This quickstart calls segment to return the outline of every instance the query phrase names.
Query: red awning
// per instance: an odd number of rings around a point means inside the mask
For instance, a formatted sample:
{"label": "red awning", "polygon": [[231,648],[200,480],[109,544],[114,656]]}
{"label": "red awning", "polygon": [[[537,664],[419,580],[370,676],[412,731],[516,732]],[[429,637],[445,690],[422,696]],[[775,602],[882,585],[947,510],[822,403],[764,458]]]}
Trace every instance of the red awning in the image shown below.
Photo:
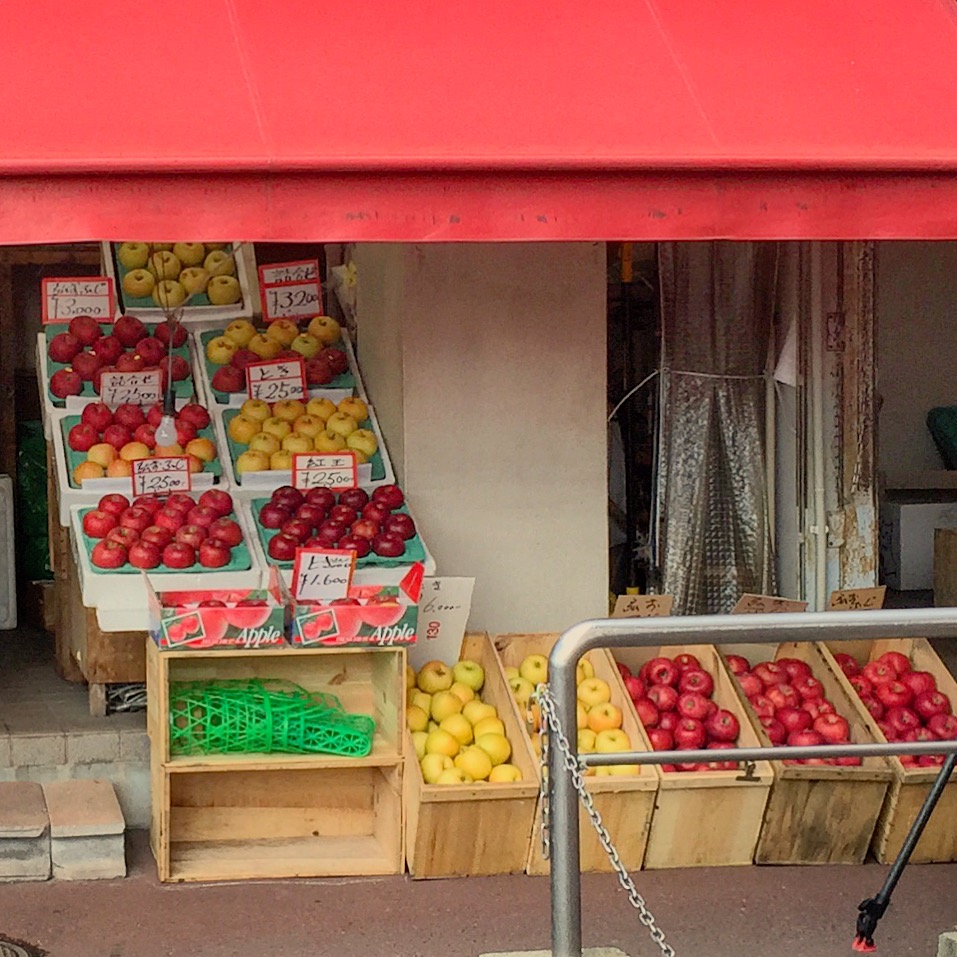
{"label": "red awning", "polygon": [[200,3],[36,0],[0,6],[0,243],[179,237],[185,224],[198,239],[407,241],[746,238],[957,237],[957,6],[947,0],[784,0],[770,5],[744,0],[689,5],[686,0],[610,0],[596,5],[560,0],[491,0],[472,6],[441,0],[323,3],[316,0],[204,0]]}

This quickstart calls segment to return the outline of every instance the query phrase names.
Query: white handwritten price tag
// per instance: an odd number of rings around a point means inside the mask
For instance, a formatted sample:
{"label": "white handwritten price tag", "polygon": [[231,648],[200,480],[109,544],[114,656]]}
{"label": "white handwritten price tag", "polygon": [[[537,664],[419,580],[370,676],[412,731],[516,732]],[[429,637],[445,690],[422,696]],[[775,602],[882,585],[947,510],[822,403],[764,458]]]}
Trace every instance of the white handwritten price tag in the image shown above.
{"label": "white handwritten price tag", "polygon": [[292,584],[294,597],[300,601],[328,602],[335,599],[347,597],[355,567],[356,555],[355,551],[301,548],[296,551],[294,563]]}
{"label": "white handwritten price tag", "polygon": [[843,611],[871,609],[879,609],[883,608],[886,590],[886,586],[878,586],[834,591],[830,597],[828,610]]}
{"label": "white handwritten price tag", "polygon": [[310,260],[259,266],[260,290],[264,319],[268,322],[278,319],[305,319],[323,313],[318,260]]}
{"label": "white handwritten price tag", "polygon": [[673,605],[673,595],[622,595],[617,598],[611,617],[616,618],[639,617],[665,617],[670,616]]}
{"label": "white handwritten price tag", "polygon": [[475,579],[471,578],[423,578],[419,602],[419,611],[416,643],[408,648],[409,663],[417,670],[429,660],[458,661],[470,611]]}
{"label": "white handwritten price tag", "polygon": [[162,400],[162,390],[161,373],[159,369],[140,372],[106,372],[101,375],[100,400],[113,409],[122,404],[132,404],[142,406],[151,405]]}
{"label": "white handwritten price tag", "polygon": [[807,602],[787,599],[774,596],[769,596],[749,594],[744,594],[732,610],[731,614],[755,614],[801,612],[805,611],[807,607]]}
{"label": "white handwritten price tag", "polygon": [[132,463],[132,488],[134,497],[142,495],[168,495],[174,492],[191,492],[191,476],[188,456],[156,456],[144,459],[136,460]]}
{"label": "white handwritten price tag", "polygon": [[274,360],[249,364],[246,368],[248,394],[250,398],[262,400],[271,403],[289,399],[304,400],[307,396],[306,376],[304,360]]}
{"label": "white handwritten price tag", "polygon": [[355,454],[351,451],[330,453],[294,453],[293,458],[292,481],[293,487],[302,490],[320,487],[338,490],[354,488],[358,485],[358,466]]}
{"label": "white handwritten price tag", "polygon": [[43,324],[68,322],[78,316],[89,316],[101,322],[112,322],[115,314],[115,298],[113,280],[108,277],[92,277],[88,278],[44,278],[41,282],[42,320]]}

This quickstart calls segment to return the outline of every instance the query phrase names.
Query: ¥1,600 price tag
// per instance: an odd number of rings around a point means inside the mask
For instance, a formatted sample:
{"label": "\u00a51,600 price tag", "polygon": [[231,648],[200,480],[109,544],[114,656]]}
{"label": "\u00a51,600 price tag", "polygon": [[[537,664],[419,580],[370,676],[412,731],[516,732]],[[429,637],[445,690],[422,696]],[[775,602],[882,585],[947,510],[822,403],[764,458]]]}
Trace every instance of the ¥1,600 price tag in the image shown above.
{"label": "\u00a51,600 price tag", "polygon": [[358,485],[358,466],[355,454],[351,451],[328,453],[294,453],[293,458],[292,481],[293,488],[304,490],[320,487],[340,490],[354,488]]}
{"label": "\u00a51,600 price tag", "polygon": [[161,373],[159,369],[140,372],[104,372],[101,377],[100,400],[112,409],[122,404],[132,404],[142,406],[151,405],[162,400]]}
{"label": "\u00a51,600 price tag", "polygon": [[291,319],[308,318],[322,313],[321,285],[318,260],[306,260],[259,267],[260,289],[264,317],[267,322],[282,318]]}
{"label": "\u00a51,600 price tag", "polygon": [[356,560],[356,552],[349,550],[334,550],[301,548],[296,551],[294,563],[292,584],[294,597],[300,601],[313,601],[326,602],[346,597],[350,588]]}
{"label": "\u00a51,600 price tag", "polygon": [[886,586],[876,586],[834,591],[830,597],[828,610],[837,611],[843,611],[873,609],[879,609],[883,608],[886,591]]}
{"label": "\u00a51,600 price tag", "polygon": [[786,599],[775,596],[744,594],[732,610],[731,614],[755,614],[801,612],[805,611],[807,607],[807,602]]}
{"label": "\u00a51,600 price tag", "polygon": [[188,456],[158,456],[134,461],[132,465],[132,489],[134,497],[142,495],[168,495],[174,492],[191,492],[191,476]]}
{"label": "\u00a51,600 price tag", "polygon": [[68,322],[78,316],[89,316],[101,322],[113,322],[115,307],[113,280],[108,277],[91,277],[89,278],[44,278],[41,282],[42,320],[43,324]]}
{"label": "\u00a51,600 price tag", "polygon": [[246,368],[248,394],[250,398],[262,400],[271,403],[289,399],[304,400],[307,396],[306,377],[304,359],[294,360],[274,360],[249,364]]}

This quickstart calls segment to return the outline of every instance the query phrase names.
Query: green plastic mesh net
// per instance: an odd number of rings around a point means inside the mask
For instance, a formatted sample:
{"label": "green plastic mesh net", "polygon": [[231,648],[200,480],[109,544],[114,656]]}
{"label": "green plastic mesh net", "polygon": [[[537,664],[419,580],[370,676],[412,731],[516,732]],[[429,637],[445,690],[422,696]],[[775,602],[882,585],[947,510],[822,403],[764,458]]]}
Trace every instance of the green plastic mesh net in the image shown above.
{"label": "green plastic mesh net", "polygon": [[371,716],[347,713],[334,695],[310,692],[289,681],[250,679],[235,681],[208,681],[173,684],[170,689],[170,751],[175,755],[242,753],[324,753],[362,758],[371,752],[375,725]]}

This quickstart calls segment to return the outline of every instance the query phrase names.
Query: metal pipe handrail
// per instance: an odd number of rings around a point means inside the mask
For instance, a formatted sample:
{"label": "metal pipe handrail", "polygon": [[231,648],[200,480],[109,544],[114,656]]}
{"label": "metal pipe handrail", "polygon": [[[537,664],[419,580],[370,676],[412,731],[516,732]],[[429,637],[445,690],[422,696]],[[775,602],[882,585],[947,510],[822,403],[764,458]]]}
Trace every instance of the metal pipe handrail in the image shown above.
{"label": "metal pipe handrail", "polygon": [[[905,637],[957,637],[957,607],[913,610],[870,610],[843,612],[783,613],[657,618],[594,619],[575,624],[561,635],[549,655],[549,684],[561,728],[576,728],[576,667],[582,656],[592,649],[637,646],[671,646],[693,644],[778,644],[784,642],[871,640]],[[552,957],[581,957],[581,888],[578,798],[558,748],[550,748],[548,760],[551,851]],[[686,752],[625,753],[581,756],[586,765],[634,763],[643,764],[730,760],[737,754],[749,755],[737,760],[784,760],[792,753],[795,757],[832,756],[839,756],[837,744],[826,748],[749,748]],[[943,741],[847,746],[845,754],[939,754],[957,751],[957,743]],[[578,757],[575,734],[568,736],[572,759]]]}

